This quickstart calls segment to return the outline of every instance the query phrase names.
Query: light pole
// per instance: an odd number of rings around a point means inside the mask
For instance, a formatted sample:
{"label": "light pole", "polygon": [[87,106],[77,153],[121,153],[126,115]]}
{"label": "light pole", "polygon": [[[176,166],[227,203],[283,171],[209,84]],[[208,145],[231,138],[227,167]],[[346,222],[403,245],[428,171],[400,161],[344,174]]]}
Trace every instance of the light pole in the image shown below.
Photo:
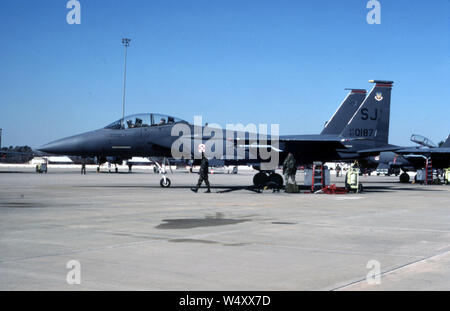
{"label": "light pole", "polygon": [[122,114],[123,119],[125,115],[125,101],[126,83],[126,73],[127,55],[127,47],[128,47],[131,40],[132,39],[127,38],[123,38],[122,41],[122,43],[125,49],[124,64],[124,72],[123,91],[123,101]]}

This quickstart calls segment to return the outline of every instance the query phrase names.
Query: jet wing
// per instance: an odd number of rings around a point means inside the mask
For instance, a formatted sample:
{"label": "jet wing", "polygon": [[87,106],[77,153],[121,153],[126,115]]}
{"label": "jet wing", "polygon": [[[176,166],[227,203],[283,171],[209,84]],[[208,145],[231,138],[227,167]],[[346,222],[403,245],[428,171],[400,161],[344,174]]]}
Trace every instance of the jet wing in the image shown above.
{"label": "jet wing", "polygon": [[379,154],[381,152],[387,152],[392,151],[390,152],[395,152],[403,147],[392,145],[387,145],[385,146],[384,146],[373,148],[358,150],[357,153],[363,156],[367,156]]}
{"label": "jet wing", "polygon": [[421,155],[436,154],[449,154],[450,156],[450,147],[440,147],[440,148],[420,149],[410,148],[400,149],[395,152],[403,155],[408,154],[417,154]]}
{"label": "jet wing", "polygon": [[312,144],[316,144],[333,146],[335,147],[346,148],[345,145],[346,139],[342,139],[342,137],[333,135],[293,135],[289,136],[280,136],[278,141],[285,143],[290,144],[310,146]]}
{"label": "jet wing", "polygon": [[349,148],[346,145],[348,141],[338,136],[316,135],[297,135],[293,136],[280,136],[279,141],[280,149],[287,152],[310,152],[312,151],[320,153],[324,153],[335,152],[336,150],[345,149]]}

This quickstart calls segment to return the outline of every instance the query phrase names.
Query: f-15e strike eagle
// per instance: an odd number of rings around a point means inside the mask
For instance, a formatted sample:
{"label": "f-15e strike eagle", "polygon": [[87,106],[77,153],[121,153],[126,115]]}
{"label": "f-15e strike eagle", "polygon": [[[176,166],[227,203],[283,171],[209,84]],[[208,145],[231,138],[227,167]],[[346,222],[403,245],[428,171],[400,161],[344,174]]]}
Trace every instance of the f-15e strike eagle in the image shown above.
{"label": "f-15e strike eagle", "polygon": [[[199,124],[191,124],[183,120],[167,115],[148,113],[128,116],[100,129],[57,140],[40,147],[41,151],[53,154],[69,155],[87,157],[126,159],[136,156],[145,157],[174,157],[174,151],[179,152],[184,159],[200,159],[200,151],[205,150],[206,157],[220,159],[227,165],[252,165],[260,171],[255,175],[254,182],[259,184],[264,180],[270,180],[282,186],[283,178],[274,171],[291,151],[298,164],[307,165],[315,161],[348,161],[360,159],[386,151],[395,151],[400,147],[388,144],[392,81],[370,80],[375,84],[366,98],[364,90],[353,89],[327,124],[321,134],[311,135],[281,135],[254,133],[248,131],[230,130]],[[163,170],[160,184],[164,187],[170,186],[170,181]],[[342,116],[350,112],[354,113],[348,122],[344,122]]]}

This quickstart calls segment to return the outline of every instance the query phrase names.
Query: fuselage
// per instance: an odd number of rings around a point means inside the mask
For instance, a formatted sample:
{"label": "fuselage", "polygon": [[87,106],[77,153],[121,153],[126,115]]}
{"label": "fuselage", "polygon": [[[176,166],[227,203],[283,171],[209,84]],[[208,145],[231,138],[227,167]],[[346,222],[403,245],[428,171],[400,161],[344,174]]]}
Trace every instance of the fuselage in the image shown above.
{"label": "fuselage", "polygon": [[[279,136],[276,144],[266,132],[263,136],[247,131],[236,131],[189,124],[185,121],[166,116],[164,119],[171,122],[155,122],[153,114],[142,114],[144,115],[131,116],[113,123],[104,128],[60,139],[47,144],[38,149],[51,154],[86,157],[95,157],[100,160],[109,157],[116,157],[124,159],[135,157],[169,157],[176,158],[173,152],[183,148],[182,156],[186,159],[200,158],[198,148],[200,144],[210,147],[212,154],[207,152],[207,156],[225,161],[226,164],[254,164],[271,161],[267,157],[263,158],[260,150],[264,148],[276,150],[277,165],[283,161],[289,152],[293,152],[298,164],[309,164],[316,160],[324,162],[339,160],[344,161],[361,158],[357,151],[377,147],[377,143],[371,140],[355,140],[345,139],[337,135],[289,135]],[[149,115],[148,122],[141,121]]]}

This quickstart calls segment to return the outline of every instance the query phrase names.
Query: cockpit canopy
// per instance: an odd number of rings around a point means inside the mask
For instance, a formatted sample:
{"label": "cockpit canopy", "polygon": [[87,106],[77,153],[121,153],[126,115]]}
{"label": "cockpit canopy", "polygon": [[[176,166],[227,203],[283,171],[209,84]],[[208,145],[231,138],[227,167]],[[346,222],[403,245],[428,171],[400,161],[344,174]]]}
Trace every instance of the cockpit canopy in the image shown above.
{"label": "cockpit canopy", "polygon": [[413,134],[410,139],[411,141],[423,146],[431,148],[436,148],[437,146],[436,144],[427,138],[421,135],[415,134]]}
{"label": "cockpit canopy", "polygon": [[105,127],[107,129],[124,129],[144,127],[157,126],[172,124],[180,122],[188,123],[181,119],[166,115],[161,114],[149,113],[145,113],[143,114],[139,114],[131,115],[112,123]]}

